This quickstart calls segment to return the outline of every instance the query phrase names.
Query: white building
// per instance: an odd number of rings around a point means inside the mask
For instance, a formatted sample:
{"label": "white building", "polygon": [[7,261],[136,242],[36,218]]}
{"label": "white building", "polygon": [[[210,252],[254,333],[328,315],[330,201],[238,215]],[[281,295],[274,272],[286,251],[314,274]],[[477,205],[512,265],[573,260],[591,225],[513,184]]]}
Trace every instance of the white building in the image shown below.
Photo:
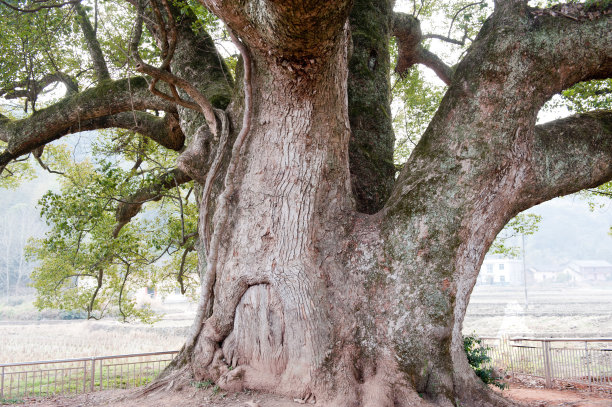
{"label": "white building", "polygon": [[523,264],[521,260],[502,258],[486,258],[483,263],[478,277],[477,284],[517,285],[523,284]]}
{"label": "white building", "polygon": [[583,282],[591,282],[612,280],[612,264],[606,261],[600,260],[576,260],[569,263],[562,271],[570,276],[570,281]]}
{"label": "white building", "polygon": [[533,282],[540,283],[547,283],[564,282],[568,280],[563,271],[560,267],[554,266],[535,266],[528,268],[528,274],[533,280]]}

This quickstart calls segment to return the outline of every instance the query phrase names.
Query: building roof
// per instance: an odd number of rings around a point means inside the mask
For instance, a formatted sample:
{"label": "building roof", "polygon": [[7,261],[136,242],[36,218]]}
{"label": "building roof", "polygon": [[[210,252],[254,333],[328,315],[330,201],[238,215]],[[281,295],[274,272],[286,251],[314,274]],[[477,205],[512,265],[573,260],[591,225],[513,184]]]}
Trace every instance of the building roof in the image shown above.
{"label": "building roof", "polygon": [[599,268],[607,268],[612,267],[612,264],[607,261],[601,260],[574,260],[568,264],[568,267],[576,266],[580,267]]}
{"label": "building roof", "polygon": [[562,267],[556,266],[546,265],[548,266],[532,266],[528,267],[528,270],[532,272],[542,273],[543,272],[551,273],[555,273],[562,272],[563,271]]}

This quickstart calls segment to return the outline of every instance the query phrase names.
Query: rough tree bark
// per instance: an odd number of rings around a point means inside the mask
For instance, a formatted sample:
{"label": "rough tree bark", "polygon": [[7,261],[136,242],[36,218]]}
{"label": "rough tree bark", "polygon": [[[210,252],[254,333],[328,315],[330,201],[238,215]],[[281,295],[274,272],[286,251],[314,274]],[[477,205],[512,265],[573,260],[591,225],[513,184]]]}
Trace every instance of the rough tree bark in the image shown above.
{"label": "rough tree bark", "polygon": [[[474,375],[463,352],[461,329],[469,297],[486,251],[503,225],[517,213],[545,200],[612,180],[612,111],[600,111],[536,127],[536,113],[552,95],[580,81],[612,76],[612,15],[610,6],[601,8],[572,5],[545,10],[531,9],[522,0],[496,0],[495,9],[461,62],[452,69],[422,48],[417,19],[393,13],[391,0],[275,1],[201,0],[203,4],[229,26],[246,64],[234,84],[208,36],[191,32],[188,17],[179,22],[177,51],[167,71],[189,81],[216,107],[217,129],[210,129],[201,113],[144,94],[144,79],[132,79],[129,93],[123,81],[105,81],[106,90],[98,90],[97,104],[80,94],[66,98],[59,106],[38,112],[38,118],[12,122],[0,117],[0,140],[8,141],[8,149],[0,157],[0,166],[75,129],[82,119],[89,128],[133,125],[156,141],[183,152],[178,164],[182,180],[194,179],[202,188],[199,252],[203,277],[202,300],[191,337],[162,380],[212,380],[227,390],[250,388],[285,394],[327,406],[503,406],[512,404],[487,389]],[[390,120],[388,43],[391,35],[396,35],[400,49],[399,72],[419,62],[431,67],[450,85],[439,110],[396,180],[392,164],[393,138]],[[125,119],[135,103],[140,110],[158,108],[167,111],[168,138],[158,134],[147,115],[136,125]],[[127,222],[141,206],[125,206],[117,220]],[[154,190],[141,193],[148,200],[159,192]],[[70,108],[88,102],[84,111]],[[149,27],[158,40],[161,30]]]}

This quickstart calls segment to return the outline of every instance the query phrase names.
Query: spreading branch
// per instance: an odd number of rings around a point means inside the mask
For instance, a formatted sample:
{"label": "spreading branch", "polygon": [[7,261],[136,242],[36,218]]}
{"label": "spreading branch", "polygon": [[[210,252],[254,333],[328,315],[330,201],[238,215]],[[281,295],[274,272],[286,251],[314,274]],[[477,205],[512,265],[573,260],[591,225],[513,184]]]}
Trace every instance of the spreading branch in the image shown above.
{"label": "spreading branch", "polygon": [[129,111],[113,115],[103,116],[89,120],[85,120],[79,123],[80,131],[85,131],[109,128],[118,128],[133,131],[146,137],[171,150],[178,151],[184,146],[185,136],[182,131],[179,124],[177,115],[173,113],[168,113],[162,117],[139,111]]}
{"label": "spreading branch", "polygon": [[74,7],[79,17],[78,20],[85,39],[90,56],[92,60],[97,77],[99,81],[111,79],[106,62],[94,29],[91,24],[86,11],[79,1],[74,6]]}
{"label": "spreading branch", "polygon": [[394,13],[392,33],[397,39],[398,45],[398,60],[394,71],[402,75],[413,66],[420,63],[425,65],[432,69],[447,85],[452,81],[453,69],[448,66],[437,56],[429,51],[421,45],[421,41],[425,38],[422,33],[419,20],[412,16],[402,13]]}
{"label": "spreading branch", "polygon": [[533,173],[533,182],[529,184],[528,190],[525,194],[529,199],[539,202],[600,185],[612,179],[612,110],[604,110],[575,115],[570,117],[536,126],[535,131],[533,155],[531,162],[531,169]]}
{"label": "spreading branch", "polygon": [[[146,81],[142,78],[129,78],[124,80],[112,81],[106,81],[98,86],[66,98],[51,106],[21,120],[0,120],[0,139],[8,142],[8,147],[0,156],[0,166],[6,165],[12,159],[29,153],[40,147],[65,135],[82,131],[86,129],[102,128],[105,120],[100,118],[116,115],[123,112],[150,109],[174,112],[175,106],[159,99],[150,94]],[[109,126],[127,120],[127,116],[106,119]],[[135,122],[142,116],[135,115]]]}
{"label": "spreading branch", "polygon": [[152,201],[158,201],[163,197],[165,192],[169,190],[192,180],[189,176],[179,169],[173,169],[162,176],[159,181],[150,186],[140,190],[128,197],[120,201],[116,211],[116,217],[117,223],[113,232],[113,237],[116,238],[123,227],[135,216],[139,213],[144,203]]}
{"label": "spreading branch", "polygon": [[[438,158],[439,165],[457,169],[465,186],[465,207],[476,206],[476,202],[470,202],[469,188],[480,191],[487,190],[490,198],[483,207],[493,206],[492,200],[510,216],[515,213],[508,203],[519,199],[522,180],[515,175],[525,170],[526,160],[531,153],[530,138],[534,131],[537,114],[545,102],[558,92],[584,80],[612,77],[612,8],[592,9],[587,16],[584,5],[577,4],[563,8],[565,14],[572,15],[581,21],[568,18],[552,9],[541,10],[529,8],[522,0],[497,2],[496,8],[463,59],[453,71],[449,88],[434,118],[399,176],[387,207],[399,208],[413,199],[432,199],[415,195],[414,186],[424,183],[432,185],[429,192],[449,189],[444,178],[430,179],[423,175],[433,173],[437,170],[430,167],[432,153]],[[484,186],[482,179],[495,179],[495,184]],[[477,151],[486,159],[472,160]],[[529,205],[516,204],[519,211],[526,209]],[[457,150],[459,146],[468,146],[466,152]],[[508,220],[501,216],[498,221]],[[456,168],[458,161],[463,165]]]}

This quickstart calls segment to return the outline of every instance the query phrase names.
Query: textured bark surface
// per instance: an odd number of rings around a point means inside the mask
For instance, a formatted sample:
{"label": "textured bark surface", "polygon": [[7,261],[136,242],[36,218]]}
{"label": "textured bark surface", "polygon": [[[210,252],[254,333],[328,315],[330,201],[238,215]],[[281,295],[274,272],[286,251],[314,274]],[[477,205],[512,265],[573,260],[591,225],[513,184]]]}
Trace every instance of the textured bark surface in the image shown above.
{"label": "textured bark surface", "polygon": [[[297,64],[284,64],[266,53],[253,52],[253,96],[252,127],[242,148],[237,169],[231,182],[234,189],[226,222],[216,211],[214,222],[216,238],[224,242],[216,256],[217,265],[212,314],[206,321],[195,348],[193,365],[196,377],[204,378],[210,375],[228,386],[239,377],[245,385],[288,393],[309,394],[315,390],[320,367],[329,354],[331,321],[328,314],[329,304],[324,276],[332,272],[333,265],[322,267],[321,260],[335,252],[336,242],[346,233],[342,226],[352,208],[347,154],[349,130],[346,96],[346,68],[346,55],[348,35],[340,26],[335,37],[335,48],[317,53]],[[222,351],[226,361],[243,361],[232,371],[214,359]]]}
{"label": "textured bark surface", "polygon": [[395,169],[393,161],[394,137],[391,120],[390,93],[390,67],[389,44],[392,9],[392,1],[379,1],[359,0],[354,3],[349,20],[352,43],[349,65],[348,92],[349,115],[351,128],[351,140],[349,146],[349,159],[351,175],[352,189],[358,211],[371,214],[381,209],[391,193],[394,181]]}
{"label": "textured bark surface", "polygon": [[[551,125],[536,130],[535,117],[540,107],[552,94],[576,82],[609,74],[610,54],[581,49],[580,60],[551,51],[589,41],[606,48],[608,21],[606,17],[578,24],[526,8],[521,2],[505,2],[498,7],[464,60],[452,74],[451,86],[437,115],[396,182],[393,193],[380,213],[365,216],[352,212],[348,194],[346,112],[353,130],[352,173],[357,210],[373,213],[381,206],[387,192],[377,193],[371,180],[378,179],[382,191],[391,184],[382,159],[392,137],[381,120],[368,108],[388,104],[388,88],[378,88],[374,98],[362,97],[385,80],[376,76],[376,65],[388,57],[378,50],[389,36],[390,6],[357,1],[350,19],[353,44],[348,109],[343,104],[342,52],[326,62],[329,45],[306,57],[307,48],[300,48],[298,63],[293,49],[274,43],[266,50],[267,39],[247,26],[243,35],[255,56],[253,127],[243,152],[228,223],[214,232],[223,234],[210,317],[204,324],[189,362],[197,379],[210,378],[229,390],[250,386],[308,399],[313,395],[324,405],[352,406],[455,405],[511,405],[479,382],[468,365],[462,347],[461,324],[481,260],[496,234],[514,214],[545,199],[610,179],[607,113],[558,124],[591,158],[565,188],[549,179],[542,181],[541,155],[550,155]],[[239,32],[254,17],[248,13],[228,16]],[[586,142],[580,135],[592,128],[600,141]],[[368,142],[377,147],[377,154],[358,154]],[[292,19],[281,13],[264,17],[267,21]],[[379,17],[367,32],[368,12]],[[322,42],[335,37],[324,31]],[[551,60],[542,62],[542,55],[548,51]]]}

